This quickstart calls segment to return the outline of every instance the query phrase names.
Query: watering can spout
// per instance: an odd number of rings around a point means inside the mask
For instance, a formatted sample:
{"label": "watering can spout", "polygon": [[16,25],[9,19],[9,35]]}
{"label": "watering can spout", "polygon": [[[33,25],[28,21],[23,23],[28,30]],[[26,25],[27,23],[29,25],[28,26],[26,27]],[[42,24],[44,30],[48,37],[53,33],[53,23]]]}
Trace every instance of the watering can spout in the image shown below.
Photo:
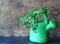
{"label": "watering can spout", "polygon": [[52,28],[57,28],[58,26],[57,22],[53,19],[51,20],[50,20],[48,25],[46,27],[47,32],[48,31]]}

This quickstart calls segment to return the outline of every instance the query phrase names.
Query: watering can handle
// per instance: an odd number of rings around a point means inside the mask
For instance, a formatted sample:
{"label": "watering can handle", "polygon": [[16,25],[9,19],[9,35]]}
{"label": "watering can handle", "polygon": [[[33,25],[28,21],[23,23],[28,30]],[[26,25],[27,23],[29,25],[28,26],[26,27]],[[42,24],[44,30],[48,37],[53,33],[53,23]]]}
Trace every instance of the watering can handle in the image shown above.
{"label": "watering can handle", "polygon": [[39,14],[43,16],[46,24],[48,24],[48,20],[49,22],[48,17],[49,11],[50,11],[48,7],[46,6],[38,10],[33,12],[33,16],[34,14],[35,16]]}

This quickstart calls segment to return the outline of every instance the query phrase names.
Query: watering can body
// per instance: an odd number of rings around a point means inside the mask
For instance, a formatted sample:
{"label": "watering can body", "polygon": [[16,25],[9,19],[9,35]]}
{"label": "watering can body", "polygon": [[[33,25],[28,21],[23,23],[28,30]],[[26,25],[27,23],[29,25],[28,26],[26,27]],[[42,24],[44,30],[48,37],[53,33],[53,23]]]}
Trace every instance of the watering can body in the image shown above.
{"label": "watering can body", "polygon": [[44,23],[46,22],[41,22],[43,23],[38,23],[37,28],[34,32],[32,28],[30,28],[30,41],[40,43],[44,43],[48,41],[49,37],[49,31],[46,30],[46,26],[48,26]]}
{"label": "watering can body", "polygon": [[55,20],[50,20],[48,24],[47,24],[44,22],[38,23],[36,27],[37,27],[35,31],[34,32],[32,26],[30,29],[30,41],[40,43],[45,43],[49,41],[49,32],[51,29],[52,28],[57,28],[57,22],[56,24]]}

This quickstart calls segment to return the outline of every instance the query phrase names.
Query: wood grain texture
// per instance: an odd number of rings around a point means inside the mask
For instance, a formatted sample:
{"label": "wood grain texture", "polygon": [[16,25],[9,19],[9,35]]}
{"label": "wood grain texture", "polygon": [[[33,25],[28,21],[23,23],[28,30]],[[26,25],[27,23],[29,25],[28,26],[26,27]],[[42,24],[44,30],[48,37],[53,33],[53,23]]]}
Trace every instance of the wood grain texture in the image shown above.
{"label": "wood grain texture", "polygon": [[[45,0],[0,0],[0,36],[28,36],[29,34],[29,29],[27,29],[23,26],[20,26],[17,21],[17,17],[20,16],[21,16],[25,13],[30,11],[31,10],[35,7],[39,8],[38,9],[46,5],[51,9],[51,13],[50,13],[49,17],[53,17],[54,18],[58,21],[59,25],[60,28],[60,0],[47,0],[49,1]],[[60,34],[58,32],[59,31],[60,32],[59,28],[60,29],[59,27],[56,31],[57,32],[52,31],[50,33],[51,37],[53,34],[53,36],[57,36],[58,34],[60,37]],[[55,33],[52,33],[53,32]],[[55,34],[56,35],[54,35],[54,34]]]}

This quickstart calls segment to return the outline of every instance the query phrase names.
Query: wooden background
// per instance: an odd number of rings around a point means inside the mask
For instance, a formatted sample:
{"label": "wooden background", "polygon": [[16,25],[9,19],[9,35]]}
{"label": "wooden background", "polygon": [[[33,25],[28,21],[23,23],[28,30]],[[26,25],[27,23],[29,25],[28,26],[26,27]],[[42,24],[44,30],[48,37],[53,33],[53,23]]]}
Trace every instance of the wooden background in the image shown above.
{"label": "wooden background", "polygon": [[34,8],[35,7],[40,8],[46,5],[51,9],[51,13],[50,13],[49,17],[55,18],[59,24],[59,27],[55,30],[51,30],[50,32],[50,36],[60,36],[60,0],[0,0],[0,36],[28,36],[29,34],[29,29],[26,29],[25,27],[18,24],[17,19],[18,16],[22,16],[24,13],[28,12]]}

